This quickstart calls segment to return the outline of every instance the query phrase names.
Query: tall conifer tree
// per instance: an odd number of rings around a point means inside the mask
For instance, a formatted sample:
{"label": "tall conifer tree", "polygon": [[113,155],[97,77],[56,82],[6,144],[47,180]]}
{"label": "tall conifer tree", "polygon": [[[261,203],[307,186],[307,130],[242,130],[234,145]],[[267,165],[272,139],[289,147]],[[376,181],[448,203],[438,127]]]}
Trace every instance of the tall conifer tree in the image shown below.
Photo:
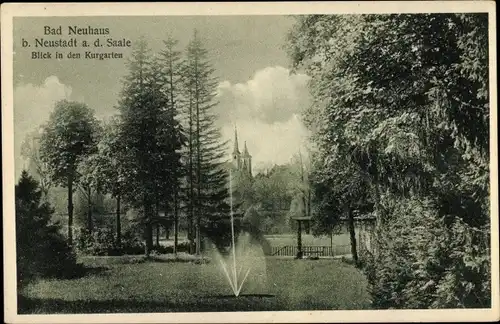
{"label": "tall conifer tree", "polygon": [[126,199],[133,206],[141,210],[145,227],[146,251],[148,255],[153,246],[152,231],[152,221],[158,199],[157,180],[158,165],[157,160],[158,147],[157,142],[157,131],[160,125],[161,108],[158,104],[155,78],[152,60],[146,41],[142,38],[137,44],[128,63],[129,67],[129,72],[124,81],[121,97],[118,108],[121,116],[121,130],[119,135],[126,150],[127,157],[125,160],[128,178],[127,182]]}
{"label": "tall conifer tree", "polygon": [[188,157],[187,173],[189,206],[188,210],[190,219],[195,228],[194,234],[190,238],[196,240],[196,253],[200,254],[201,238],[201,233],[220,243],[228,233],[224,225],[224,218],[228,218],[229,208],[227,203],[228,195],[227,185],[228,175],[223,166],[226,149],[226,143],[221,140],[220,132],[215,125],[216,118],[213,109],[216,104],[215,98],[217,81],[214,75],[214,70],[209,62],[208,54],[196,30],[193,39],[188,45],[183,70],[184,90],[186,102],[188,149],[187,151]]}
{"label": "tall conifer tree", "polygon": [[174,253],[177,253],[179,224],[179,218],[181,194],[181,181],[185,173],[183,169],[181,158],[181,151],[186,141],[180,121],[181,95],[181,53],[175,49],[178,42],[169,36],[164,42],[164,49],[161,51],[159,60],[160,68],[163,78],[163,87],[162,92],[166,99],[167,104],[164,113],[168,127],[165,130],[165,140],[168,145],[166,146],[168,158],[166,167],[169,171],[170,181],[166,184],[167,196],[164,198],[171,199],[170,210],[174,220]]}

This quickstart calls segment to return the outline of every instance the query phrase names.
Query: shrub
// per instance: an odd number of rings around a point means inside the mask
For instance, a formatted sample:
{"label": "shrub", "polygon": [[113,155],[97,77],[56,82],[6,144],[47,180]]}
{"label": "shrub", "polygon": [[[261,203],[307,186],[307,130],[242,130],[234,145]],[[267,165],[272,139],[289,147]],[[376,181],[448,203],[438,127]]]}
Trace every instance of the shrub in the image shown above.
{"label": "shrub", "polygon": [[[77,236],[77,248],[80,253],[84,255],[103,256],[130,255],[140,255],[145,253],[145,245],[135,230],[129,230],[123,233],[121,240],[121,245],[117,245],[114,231],[110,229],[101,228],[99,229],[95,229],[91,234],[85,229],[80,231]],[[173,246],[156,246],[150,251],[154,254],[168,254],[173,253]],[[189,252],[189,243],[179,243],[177,251],[180,252]]]}
{"label": "shrub", "polygon": [[[172,254],[173,252],[173,246],[155,246],[153,249],[153,251],[157,254]],[[189,253],[189,243],[187,242],[183,242],[185,243],[179,243],[177,247],[177,252],[180,253]]]}
{"label": "shrub", "polygon": [[20,179],[15,189],[16,223],[17,269],[17,275],[19,288],[23,286],[28,282],[37,278],[50,277],[71,277],[78,271],[79,267],[76,262],[76,257],[66,240],[60,233],[61,227],[57,224],[50,223],[53,210],[47,202],[42,202],[42,194],[38,182],[31,177],[26,171],[23,171]]}
{"label": "shrub", "polygon": [[365,272],[371,285],[374,308],[401,308],[410,309],[437,308],[490,307],[490,266],[487,231],[471,228],[458,218],[449,224],[438,213],[432,202],[428,200],[419,201],[414,199],[401,200],[387,211],[389,217],[375,233],[376,247],[373,254],[367,252],[362,256]]}
{"label": "shrub", "polygon": [[144,243],[135,234],[130,231],[126,231],[122,236],[121,243],[119,246],[117,243],[115,233],[113,230],[106,228],[96,228],[91,234],[86,228],[80,231],[77,236],[77,248],[79,252],[85,255],[104,256],[113,256],[127,254],[135,255],[144,253]]}
{"label": "shrub", "polygon": [[82,229],[77,235],[77,250],[83,254],[101,256],[118,255],[120,250],[116,243],[114,235],[112,231],[108,229],[96,229],[90,233],[87,229]]}

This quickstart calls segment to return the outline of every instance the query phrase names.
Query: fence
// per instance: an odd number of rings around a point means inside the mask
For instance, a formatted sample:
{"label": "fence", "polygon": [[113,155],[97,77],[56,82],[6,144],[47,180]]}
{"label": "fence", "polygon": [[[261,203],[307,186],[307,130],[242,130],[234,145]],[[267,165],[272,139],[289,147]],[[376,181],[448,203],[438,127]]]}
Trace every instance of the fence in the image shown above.
{"label": "fence", "polygon": [[[303,246],[302,251],[304,256],[313,256],[322,257],[340,255],[350,254],[350,245],[341,245],[339,246]],[[296,245],[288,245],[286,246],[276,246],[272,247],[270,255],[273,256],[296,256],[298,252],[298,249]]]}

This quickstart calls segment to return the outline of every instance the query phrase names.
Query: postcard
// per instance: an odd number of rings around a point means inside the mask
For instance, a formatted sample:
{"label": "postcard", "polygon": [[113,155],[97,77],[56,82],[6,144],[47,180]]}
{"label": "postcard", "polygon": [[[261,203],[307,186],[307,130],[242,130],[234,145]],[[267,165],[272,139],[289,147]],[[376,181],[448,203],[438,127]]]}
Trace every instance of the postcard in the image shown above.
{"label": "postcard", "polygon": [[497,103],[495,2],[490,1],[266,2],[2,4],[2,126],[5,311],[7,323],[243,323],[484,321],[499,319]]}

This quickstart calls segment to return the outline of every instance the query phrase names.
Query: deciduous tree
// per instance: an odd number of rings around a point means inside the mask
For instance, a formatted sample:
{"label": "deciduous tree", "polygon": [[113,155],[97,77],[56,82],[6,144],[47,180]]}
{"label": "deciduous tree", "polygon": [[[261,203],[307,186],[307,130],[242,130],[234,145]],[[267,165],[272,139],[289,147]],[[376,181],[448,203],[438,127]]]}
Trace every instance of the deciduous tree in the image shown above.
{"label": "deciduous tree", "polygon": [[[305,116],[320,156],[326,163],[317,170],[327,182],[335,183],[342,165],[365,183],[377,217],[376,246],[373,256],[374,270],[369,279],[379,289],[374,302],[377,307],[451,307],[475,307],[489,305],[489,292],[477,293],[489,281],[487,245],[481,243],[488,239],[489,218],[488,81],[488,16],[481,14],[434,14],[402,15],[300,16],[289,38],[291,56],[297,69],[304,69],[312,78],[310,85],[314,104]],[[423,263],[417,246],[404,244],[410,253],[402,253],[396,246],[396,239],[404,236],[407,242],[431,239],[414,232],[408,232],[409,216],[403,209],[389,207],[399,205],[426,210],[416,216],[433,218],[421,224],[433,224],[445,233],[431,262],[439,265],[430,269],[418,280],[406,275],[413,256]],[[452,239],[461,237],[466,232],[472,246],[470,250]],[[397,267],[399,276],[383,276],[390,266]],[[456,262],[462,270],[446,268],[447,262]],[[417,293],[418,288],[435,297],[427,299]],[[390,290],[395,284],[403,288],[396,293]],[[457,256],[451,261],[446,258],[445,254]],[[462,278],[463,272],[475,274]],[[362,194],[354,192],[353,199]],[[465,255],[472,262],[464,262]],[[443,247],[452,247],[452,252]]]}
{"label": "deciduous tree", "polygon": [[50,115],[49,121],[45,124],[40,141],[40,158],[48,167],[52,181],[56,184],[67,188],[68,198],[68,239],[71,246],[73,239],[73,194],[75,187],[75,183],[79,182],[79,175],[77,168],[80,162],[88,155],[94,152],[96,148],[96,131],[98,123],[94,116],[94,112],[83,103],[69,101],[63,100],[56,103],[54,111]]}

